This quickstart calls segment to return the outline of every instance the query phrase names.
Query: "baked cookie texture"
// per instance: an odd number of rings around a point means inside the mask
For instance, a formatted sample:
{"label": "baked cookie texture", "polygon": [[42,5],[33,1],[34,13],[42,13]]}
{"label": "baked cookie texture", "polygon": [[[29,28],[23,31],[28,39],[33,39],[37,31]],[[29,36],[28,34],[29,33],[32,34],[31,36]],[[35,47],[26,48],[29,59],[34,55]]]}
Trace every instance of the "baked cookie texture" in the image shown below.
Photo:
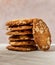
{"label": "baked cookie texture", "polygon": [[27,47],[23,46],[20,46],[16,47],[12,46],[9,46],[5,47],[9,50],[16,51],[28,52],[29,51],[35,51],[39,48],[36,46],[25,46]]}
{"label": "baked cookie texture", "polygon": [[17,20],[12,20],[7,22],[6,25],[7,26],[19,25],[21,25],[30,24],[28,25],[32,24],[33,20],[31,19],[26,19],[20,20],[21,19]]}
{"label": "baked cookie texture", "polygon": [[33,35],[31,34],[27,35],[21,35],[23,36],[19,35],[13,35],[9,37],[9,40],[12,41],[16,40],[14,41],[19,40],[33,40]]}
{"label": "baked cookie texture", "polygon": [[22,31],[15,30],[17,31],[10,31],[5,34],[10,35],[23,35],[32,34],[32,31],[30,30],[20,30]]}
{"label": "baked cookie texture", "polygon": [[33,34],[35,43],[36,43],[41,50],[45,50],[44,51],[49,49],[51,44],[51,35],[48,27],[45,22],[41,19],[33,19]]}
{"label": "baked cookie texture", "polygon": [[25,45],[31,45],[29,46],[34,45],[35,45],[35,44],[34,40],[25,40],[27,41],[21,40],[23,41],[10,41],[9,44],[13,46],[18,46],[22,45],[20,46]]}
{"label": "baked cookie texture", "polygon": [[29,26],[26,25],[24,26],[20,26],[14,27],[16,26],[11,27],[13,26],[7,27],[7,30],[12,30],[10,31],[15,30],[25,30],[32,29],[33,26],[31,25],[27,25]]}

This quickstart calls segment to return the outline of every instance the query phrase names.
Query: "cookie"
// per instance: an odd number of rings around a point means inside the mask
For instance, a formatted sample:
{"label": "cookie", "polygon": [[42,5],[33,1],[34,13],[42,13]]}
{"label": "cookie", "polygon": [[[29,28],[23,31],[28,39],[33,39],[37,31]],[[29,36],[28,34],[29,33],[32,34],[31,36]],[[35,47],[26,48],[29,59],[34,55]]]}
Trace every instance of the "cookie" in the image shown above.
{"label": "cookie", "polygon": [[51,42],[51,35],[48,27],[45,22],[41,19],[33,19],[33,34],[35,43],[37,43],[39,48],[42,50],[48,50],[50,48]]}
{"label": "cookie", "polygon": [[13,46],[17,46],[24,45],[35,45],[35,42],[33,40],[29,40],[23,41],[25,40],[19,41],[21,40],[17,41],[10,41],[9,44]]}
{"label": "cookie", "polygon": [[6,25],[7,26],[19,25],[31,24],[32,24],[33,20],[31,19],[25,19],[21,20],[12,20],[7,22]]}
{"label": "cookie", "polygon": [[6,33],[8,35],[23,35],[32,34],[32,31],[30,30],[24,30],[18,31],[19,30],[15,31],[11,31]]}
{"label": "cookie", "polygon": [[28,26],[24,25],[24,26],[12,27],[12,26],[7,28],[7,30],[23,30],[32,29],[33,26],[31,25]]}
{"label": "cookie", "polygon": [[14,35],[9,37],[9,40],[32,40],[33,39],[33,35],[29,34],[31,35]]}
{"label": "cookie", "polygon": [[16,51],[21,51],[25,52],[26,50],[26,52],[31,51],[35,51],[39,48],[36,46],[28,46],[24,47],[26,46],[21,47],[23,46],[17,47],[11,46],[7,46],[8,51],[9,50]]}

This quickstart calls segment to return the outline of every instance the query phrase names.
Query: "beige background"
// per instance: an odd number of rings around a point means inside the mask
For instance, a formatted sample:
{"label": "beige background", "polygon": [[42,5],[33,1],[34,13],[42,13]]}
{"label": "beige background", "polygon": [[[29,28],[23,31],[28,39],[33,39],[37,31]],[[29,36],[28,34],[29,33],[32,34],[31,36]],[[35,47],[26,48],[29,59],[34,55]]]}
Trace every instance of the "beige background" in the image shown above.
{"label": "beige background", "polygon": [[46,52],[40,51],[25,52],[8,51],[6,48],[6,46],[9,44],[7,43],[8,41],[8,36],[5,35],[6,31],[5,29],[6,29],[5,25],[6,21],[14,19],[23,18],[35,18],[36,17],[41,18],[45,21],[49,28],[51,32],[52,38],[52,43],[55,43],[55,0],[0,0],[0,43],[6,43],[8,44],[0,44],[0,59],[1,57],[0,61],[0,65],[55,65],[55,45],[54,44],[50,46],[52,47],[47,51]]}
{"label": "beige background", "polygon": [[25,18],[33,18],[37,17],[38,18],[42,18],[46,23],[50,29],[52,37],[52,43],[55,43],[55,0],[0,0],[0,43],[7,43],[8,41],[7,36],[4,34],[6,33],[5,26],[6,21],[14,19]]}

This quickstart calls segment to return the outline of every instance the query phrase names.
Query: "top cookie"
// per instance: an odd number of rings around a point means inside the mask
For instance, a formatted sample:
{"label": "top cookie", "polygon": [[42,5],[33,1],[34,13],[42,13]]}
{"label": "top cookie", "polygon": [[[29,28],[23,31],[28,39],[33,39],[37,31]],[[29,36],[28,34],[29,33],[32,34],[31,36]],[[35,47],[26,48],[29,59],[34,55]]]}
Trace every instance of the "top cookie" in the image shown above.
{"label": "top cookie", "polygon": [[33,20],[31,19],[26,19],[22,20],[12,20],[6,23],[6,26],[10,26],[17,25],[21,25],[30,24],[31,23],[32,25]]}
{"label": "top cookie", "polygon": [[48,50],[50,47],[51,41],[51,37],[50,32],[48,27],[45,23],[45,21],[44,23],[42,19],[33,19],[33,32],[34,40],[38,45],[41,50]]}

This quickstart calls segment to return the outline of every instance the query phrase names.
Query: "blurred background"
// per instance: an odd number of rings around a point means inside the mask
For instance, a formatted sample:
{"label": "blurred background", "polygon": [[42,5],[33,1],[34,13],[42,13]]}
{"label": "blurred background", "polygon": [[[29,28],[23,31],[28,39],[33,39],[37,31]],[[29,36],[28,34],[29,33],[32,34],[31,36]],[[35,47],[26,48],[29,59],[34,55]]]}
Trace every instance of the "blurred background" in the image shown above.
{"label": "blurred background", "polygon": [[52,43],[55,43],[55,0],[0,0],[0,43],[7,43],[8,41],[8,36],[6,36],[6,32],[8,32],[6,30],[5,23],[10,20],[16,19],[29,18],[40,18],[44,20],[48,26],[50,30],[52,38]]}

